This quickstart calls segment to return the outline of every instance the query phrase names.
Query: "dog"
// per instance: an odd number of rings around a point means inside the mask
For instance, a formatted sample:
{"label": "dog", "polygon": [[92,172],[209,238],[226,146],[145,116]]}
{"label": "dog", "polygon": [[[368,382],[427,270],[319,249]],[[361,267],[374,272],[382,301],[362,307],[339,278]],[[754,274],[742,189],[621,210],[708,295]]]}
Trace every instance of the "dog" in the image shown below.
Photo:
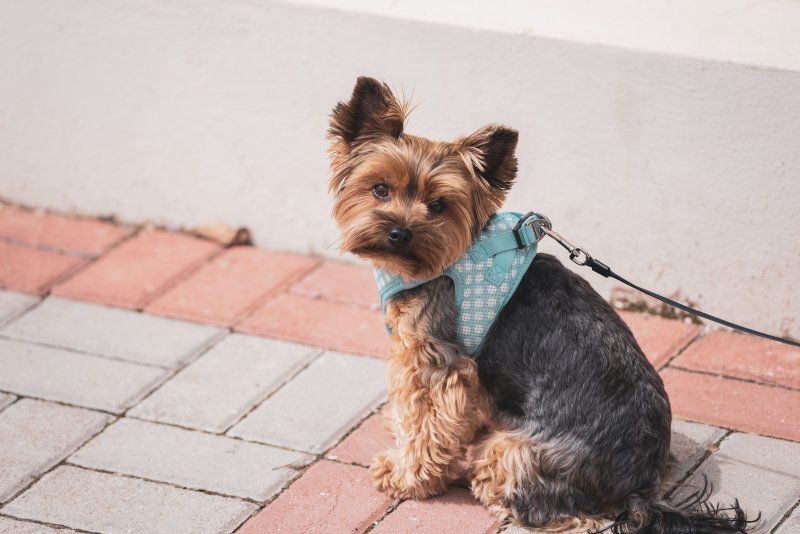
{"label": "dog", "polygon": [[[369,470],[377,488],[394,498],[423,499],[445,492],[448,485],[462,477],[467,447],[483,432],[466,475],[475,497],[501,517],[528,527],[550,531],[599,528],[606,517],[615,520],[609,528],[616,533],[666,533],[747,532],[749,521],[737,503],[724,509],[707,504],[706,488],[674,507],[659,498],[659,489],[669,462],[671,407],[661,379],[644,355],[631,332],[612,307],[583,280],[550,255],[530,253],[531,247],[511,246],[481,263],[496,280],[487,291],[512,288],[501,306],[481,336],[473,335],[483,327],[461,324],[475,316],[456,305],[466,292],[462,278],[442,274],[476,266],[469,263],[477,247],[490,248],[484,240],[487,226],[506,228],[519,216],[497,213],[517,176],[517,130],[492,124],[448,143],[405,134],[404,125],[408,109],[385,84],[369,77],[360,77],[349,100],[338,103],[331,113],[329,130],[333,215],[342,235],[341,248],[373,263],[380,283],[390,279],[396,290],[384,300],[384,318],[393,340],[387,363],[389,425],[398,446],[374,457]],[[516,282],[502,277],[518,270]]]}

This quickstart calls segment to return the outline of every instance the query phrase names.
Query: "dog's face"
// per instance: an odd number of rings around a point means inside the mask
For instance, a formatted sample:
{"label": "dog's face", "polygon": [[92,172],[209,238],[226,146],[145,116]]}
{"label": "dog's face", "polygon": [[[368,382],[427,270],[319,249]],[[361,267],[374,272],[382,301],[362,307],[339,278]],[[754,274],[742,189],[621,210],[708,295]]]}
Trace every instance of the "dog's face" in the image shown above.
{"label": "dog's face", "polygon": [[330,189],[335,195],[333,214],[342,234],[342,249],[371,261],[375,266],[408,279],[435,277],[463,255],[487,220],[501,206],[516,175],[517,164],[514,152],[518,136],[515,130],[496,125],[487,126],[469,135],[450,142],[435,141],[403,134],[406,107],[398,101],[386,85],[370,78],[359,78],[349,101],[339,103],[332,112],[329,131],[332,173]]}

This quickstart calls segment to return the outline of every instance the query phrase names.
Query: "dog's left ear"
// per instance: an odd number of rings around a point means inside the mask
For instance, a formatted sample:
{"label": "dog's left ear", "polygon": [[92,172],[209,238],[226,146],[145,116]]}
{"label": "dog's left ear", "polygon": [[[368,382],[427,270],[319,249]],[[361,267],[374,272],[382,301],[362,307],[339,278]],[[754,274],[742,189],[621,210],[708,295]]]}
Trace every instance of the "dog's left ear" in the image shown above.
{"label": "dog's left ear", "polygon": [[384,136],[396,139],[402,134],[405,116],[404,109],[387,85],[369,77],[358,77],[350,101],[338,103],[332,112],[330,120],[329,137],[333,143],[332,151],[347,152],[358,142],[377,138]]}
{"label": "dog's left ear", "polygon": [[505,192],[510,189],[517,175],[517,160],[515,154],[518,138],[518,131],[501,125],[492,124],[482,128],[460,140],[463,149],[466,153],[476,175],[482,179],[493,189]]}

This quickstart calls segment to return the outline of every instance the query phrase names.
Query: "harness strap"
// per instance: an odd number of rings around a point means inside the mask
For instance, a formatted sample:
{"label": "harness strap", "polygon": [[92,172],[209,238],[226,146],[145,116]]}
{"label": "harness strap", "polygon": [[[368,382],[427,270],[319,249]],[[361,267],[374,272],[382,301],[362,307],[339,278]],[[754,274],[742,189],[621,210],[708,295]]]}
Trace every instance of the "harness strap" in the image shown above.
{"label": "harness strap", "polygon": [[[457,334],[459,343],[467,354],[473,354],[478,350],[486,334],[500,311],[514,292],[536,254],[537,243],[546,235],[538,229],[539,216],[531,213],[498,212],[491,217],[464,255],[435,277],[446,276],[453,281],[456,310]],[[385,314],[387,304],[395,295],[426,283],[431,279],[403,280],[400,276],[375,269],[375,276],[382,307]]]}
{"label": "harness strap", "polygon": [[521,216],[513,229],[507,232],[498,233],[490,238],[486,239],[472,247],[469,252],[473,260],[478,261],[494,256],[500,253],[530,247],[537,243],[545,235],[537,231],[539,227],[533,224],[542,220],[539,215],[531,212]]}

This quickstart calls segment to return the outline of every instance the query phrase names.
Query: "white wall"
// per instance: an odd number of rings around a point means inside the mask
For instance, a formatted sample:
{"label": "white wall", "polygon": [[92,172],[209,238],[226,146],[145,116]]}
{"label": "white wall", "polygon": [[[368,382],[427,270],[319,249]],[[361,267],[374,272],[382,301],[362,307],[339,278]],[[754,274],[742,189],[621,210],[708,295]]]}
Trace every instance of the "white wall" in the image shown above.
{"label": "white wall", "polygon": [[260,246],[336,255],[336,232],[330,219],[324,134],[329,110],[337,100],[347,97],[358,74],[374,75],[413,96],[418,105],[407,128],[411,133],[448,139],[490,122],[504,122],[521,130],[519,153],[521,175],[507,206],[515,210],[537,209],[551,216],[560,231],[636,281],[665,292],[679,291],[709,311],[776,332],[800,336],[800,231],[800,70],[799,49],[790,38],[783,53],[744,57],[734,48],[697,47],[698,54],[657,53],[655,40],[644,45],[541,36],[533,29],[482,27],[478,17],[468,24],[425,22],[401,13],[390,16],[273,1],[103,0],[0,0],[0,196],[17,202],[91,214],[113,214],[130,221],[152,220],[171,225],[194,225],[216,221],[251,227]]}
{"label": "white wall", "polygon": [[610,46],[636,50],[795,70],[800,70],[800,2],[795,0],[493,0],[288,0],[298,3],[334,9],[345,9],[422,22],[454,26],[480,31],[489,31]]}

